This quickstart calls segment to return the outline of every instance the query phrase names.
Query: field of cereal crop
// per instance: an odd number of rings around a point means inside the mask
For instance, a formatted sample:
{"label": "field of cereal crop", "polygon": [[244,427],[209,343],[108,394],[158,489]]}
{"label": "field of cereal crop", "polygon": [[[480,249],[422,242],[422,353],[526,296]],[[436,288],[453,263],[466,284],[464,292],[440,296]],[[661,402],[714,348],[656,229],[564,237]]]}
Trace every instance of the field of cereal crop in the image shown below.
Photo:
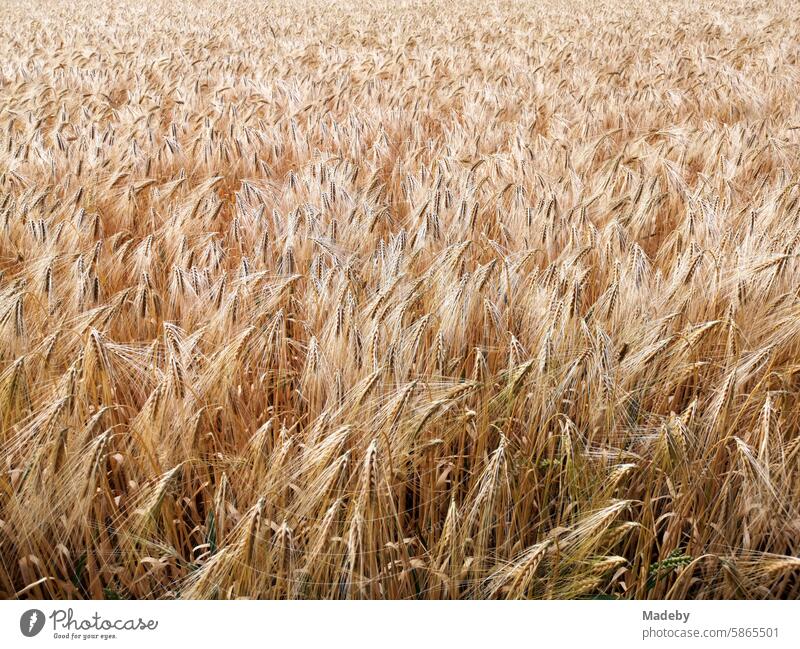
{"label": "field of cereal crop", "polygon": [[6,0],[0,7],[0,592],[2,598],[800,598],[800,21],[789,0],[667,0],[658,8],[629,0],[515,2],[494,0],[223,2]]}

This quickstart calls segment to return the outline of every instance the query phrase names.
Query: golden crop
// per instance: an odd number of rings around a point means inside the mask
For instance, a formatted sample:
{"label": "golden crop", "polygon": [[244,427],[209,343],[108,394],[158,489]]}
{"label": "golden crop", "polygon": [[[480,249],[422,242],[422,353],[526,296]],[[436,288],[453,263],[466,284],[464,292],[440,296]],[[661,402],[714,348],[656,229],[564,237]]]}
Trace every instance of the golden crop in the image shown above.
{"label": "golden crop", "polygon": [[4,598],[218,597],[299,598],[800,598],[800,66],[800,21],[789,0],[668,0],[659,7],[631,0],[283,2],[8,0],[0,4],[0,591]]}

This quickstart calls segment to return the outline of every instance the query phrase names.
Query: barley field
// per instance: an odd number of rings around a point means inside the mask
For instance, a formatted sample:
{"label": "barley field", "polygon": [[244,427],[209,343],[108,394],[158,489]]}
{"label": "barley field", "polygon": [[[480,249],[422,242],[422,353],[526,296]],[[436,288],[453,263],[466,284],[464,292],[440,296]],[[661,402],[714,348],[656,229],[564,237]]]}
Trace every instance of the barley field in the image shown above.
{"label": "barley field", "polygon": [[789,0],[667,0],[659,8],[630,0],[456,1],[193,1],[7,0],[0,5],[0,590],[2,598],[678,598],[798,598],[800,589],[800,22]]}

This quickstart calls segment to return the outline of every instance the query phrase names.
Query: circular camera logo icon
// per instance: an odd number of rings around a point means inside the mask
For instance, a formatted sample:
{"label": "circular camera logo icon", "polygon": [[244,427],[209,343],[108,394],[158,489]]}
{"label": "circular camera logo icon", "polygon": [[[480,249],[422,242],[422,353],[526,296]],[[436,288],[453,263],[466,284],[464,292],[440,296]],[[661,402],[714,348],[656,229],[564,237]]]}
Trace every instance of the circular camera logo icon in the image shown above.
{"label": "circular camera logo icon", "polygon": [[31,609],[24,612],[20,619],[20,629],[23,635],[27,637],[33,637],[40,633],[44,626],[45,622],[45,617],[43,612],[37,609]]}

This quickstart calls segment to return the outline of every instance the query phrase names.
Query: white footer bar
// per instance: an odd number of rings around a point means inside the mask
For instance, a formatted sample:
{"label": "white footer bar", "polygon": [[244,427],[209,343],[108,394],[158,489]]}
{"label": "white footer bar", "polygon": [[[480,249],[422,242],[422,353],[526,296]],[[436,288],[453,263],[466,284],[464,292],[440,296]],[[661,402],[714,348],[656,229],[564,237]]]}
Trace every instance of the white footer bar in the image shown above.
{"label": "white footer bar", "polygon": [[261,601],[212,602],[205,601],[186,602],[124,601],[90,602],[8,601],[0,603],[0,645],[11,647],[82,647],[92,645],[144,648],[195,646],[202,647],[305,647],[390,649],[500,647],[512,642],[522,647],[584,646],[589,647],[653,647],[674,646],[699,647],[800,647],[800,602],[723,601],[699,602],[582,601],[355,602],[315,601],[293,602]]}

